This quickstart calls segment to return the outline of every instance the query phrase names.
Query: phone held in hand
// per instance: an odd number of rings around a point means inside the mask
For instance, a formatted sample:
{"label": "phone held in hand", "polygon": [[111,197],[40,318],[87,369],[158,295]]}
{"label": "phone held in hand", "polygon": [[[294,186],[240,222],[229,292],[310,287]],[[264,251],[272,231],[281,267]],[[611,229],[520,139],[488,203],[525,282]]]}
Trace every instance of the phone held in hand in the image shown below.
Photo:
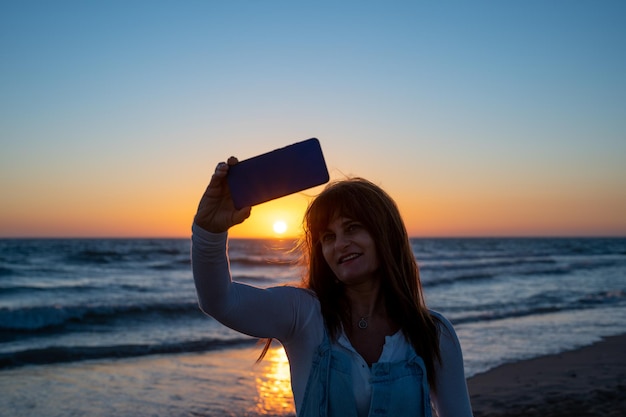
{"label": "phone held in hand", "polygon": [[229,168],[227,179],[234,204],[237,209],[255,205],[304,190],[325,183],[329,181],[329,175],[318,138],[312,138],[241,161]]}

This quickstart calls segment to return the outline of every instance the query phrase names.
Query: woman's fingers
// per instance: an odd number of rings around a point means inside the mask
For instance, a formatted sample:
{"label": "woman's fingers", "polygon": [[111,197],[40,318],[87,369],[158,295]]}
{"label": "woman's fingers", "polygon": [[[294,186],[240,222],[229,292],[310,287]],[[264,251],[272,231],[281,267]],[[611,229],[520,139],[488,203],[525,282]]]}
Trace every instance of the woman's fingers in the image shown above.
{"label": "woman's fingers", "polygon": [[237,210],[233,213],[232,220],[232,225],[235,225],[241,223],[249,217],[251,213],[251,207],[244,207],[243,209]]}
{"label": "woman's fingers", "polygon": [[234,225],[242,222],[250,216],[251,211],[251,207],[246,207],[239,210],[235,209],[228,187],[226,180],[229,167],[239,162],[236,157],[230,157],[226,163],[222,162],[218,164],[204,193],[200,201],[196,215],[194,220],[197,225],[211,232],[224,232]]}

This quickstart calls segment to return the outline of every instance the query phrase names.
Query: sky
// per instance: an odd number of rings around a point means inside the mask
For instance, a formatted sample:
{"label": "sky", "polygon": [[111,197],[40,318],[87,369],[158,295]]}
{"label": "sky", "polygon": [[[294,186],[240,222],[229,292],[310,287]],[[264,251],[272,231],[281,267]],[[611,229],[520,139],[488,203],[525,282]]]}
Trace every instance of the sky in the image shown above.
{"label": "sky", "polygon": [[[233,155],[242,160],[313,136],[319,138],[332,180],[362,176],[381,186],[396,200],[412,237],[521,236],[626,236],[626,1],[350,1],[94,1],[0,1],[0,237],[188,237],[197,204],[217,163]],[[271,237],[276,220],[287,223],[286,237],[299,233],[303,209],[323,187],[319,187],[254,207],[249,220],[231,229],[230,237]]]}

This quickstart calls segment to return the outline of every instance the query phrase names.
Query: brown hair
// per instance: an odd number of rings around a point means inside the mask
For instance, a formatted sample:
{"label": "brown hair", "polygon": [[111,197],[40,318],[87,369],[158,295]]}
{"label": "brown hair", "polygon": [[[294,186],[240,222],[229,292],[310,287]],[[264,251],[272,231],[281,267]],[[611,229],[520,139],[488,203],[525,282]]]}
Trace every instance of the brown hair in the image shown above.
{"label": "brown hair", "polygon": [[435,362],[440,361],[439,338],[437,320],[426,307],[417,265],[403,220],[394,201],[386,192],[376,185],[362,178],[353,178],[332,183],[309,205],[304,218],[304,235],[301,245],[308,264],[308,273],[303,284],[315,292],[320,302],[322,314],[329,333],[335,339],[340,331],[342,322],[349,320],[349,311],[342,285],[338,282],[323,256],[319,239],[334,216],[339,215],[362,223],[374,240],[381,265],[382,287],[386,309],[391,319],[398,325],[417,353],[425,362],[429,384],[435,388]]}
{"label": "brown hair", "polygon": [[[341,329],[341,323],[349,321],[350,311],[343,288],[326,262],[322,253],[320,238],[332,219],[337,215],[361,222],[372,237],[376,245],[376,250],[381,262],[382,286],[386,309],[391,319],[398,325],[417,353],[425,363],[429,385],[435,390],[435,363],[440,361],[438,319],[428,311],[424,298],[418,268],[403,220],[393,199],[378,186],[362,178],[353,178],[330,183],[310,204],[304,216],[304,234],[298,245],[301,251],[307,270],[303,286],[314,291],[319,300],[325,325],[331,336],[335,341]],[[271,344],[271,338],[266,343],[258,361],[262,360]]]}

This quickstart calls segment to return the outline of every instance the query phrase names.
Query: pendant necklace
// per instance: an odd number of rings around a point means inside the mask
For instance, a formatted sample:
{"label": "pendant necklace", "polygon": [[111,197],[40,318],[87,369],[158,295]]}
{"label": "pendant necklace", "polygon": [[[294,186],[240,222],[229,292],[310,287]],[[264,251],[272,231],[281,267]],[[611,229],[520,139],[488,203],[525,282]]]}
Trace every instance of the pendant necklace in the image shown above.
{"label": "pendant necklace", "polygon": [[361,317],[358,323],[358,327],[361,329],[365,329],[368,327],[368,323],[367,318],[368,320],[369,316],[364,316],[362,317]]}

